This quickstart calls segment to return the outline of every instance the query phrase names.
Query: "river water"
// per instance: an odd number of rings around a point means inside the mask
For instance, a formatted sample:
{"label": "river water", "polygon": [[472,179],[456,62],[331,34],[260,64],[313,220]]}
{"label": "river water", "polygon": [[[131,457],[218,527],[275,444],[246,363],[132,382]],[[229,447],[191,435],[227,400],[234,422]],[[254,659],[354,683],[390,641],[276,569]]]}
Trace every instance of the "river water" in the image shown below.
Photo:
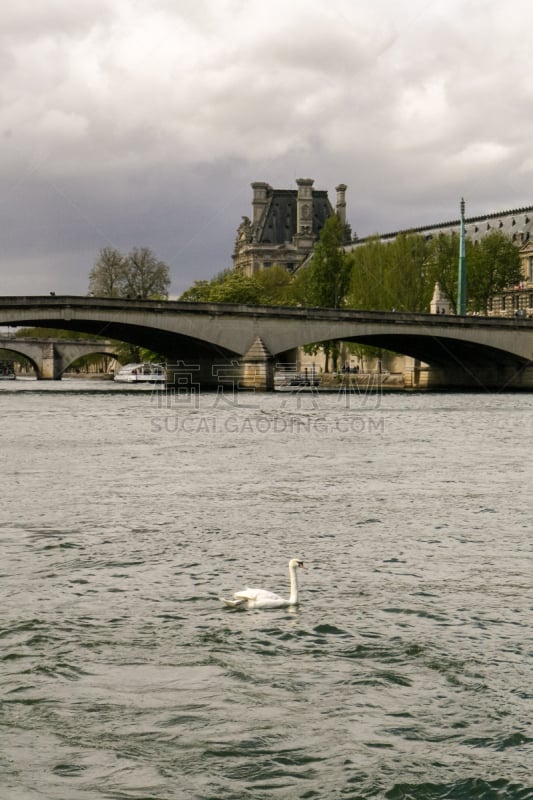
{"label": "river water", "polygon": [[[0,797],[4,800],[258,800],[389,798],[393,800],[508,800],[533,798],[532,563],[531,457],[533,394],[394,394],[384,395],[252,394],[167,397],[161,390],[128,391],[104,382],[63,381],[60,385],[19,381],[0,386],[2,429],[0,665]],[[304,558],[299,608],[261,611],[226,610],[218,599],[250,583],[288,594],[288,559]]]}

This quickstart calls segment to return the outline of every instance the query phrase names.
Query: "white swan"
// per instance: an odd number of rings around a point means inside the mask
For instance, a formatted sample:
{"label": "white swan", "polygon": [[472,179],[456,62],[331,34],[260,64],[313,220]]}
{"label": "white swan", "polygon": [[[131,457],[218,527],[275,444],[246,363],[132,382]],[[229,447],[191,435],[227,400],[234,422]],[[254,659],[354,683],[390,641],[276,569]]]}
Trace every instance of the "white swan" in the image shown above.
{"label": "white swan", "polygon": [[246,606],[251,609],[260,608],[266,609],[271,608],[278,608],[296,605],[299,603],[298,594],[298,582],[296,569],[305,567],[303,561],[294,558],[289,561],[290,591],[290,595],[288,600],[274,593],[267,590],[247,587],[243,590],[237,592],[233,594],[233,599],[220,598],[225,605],[233,608]]}

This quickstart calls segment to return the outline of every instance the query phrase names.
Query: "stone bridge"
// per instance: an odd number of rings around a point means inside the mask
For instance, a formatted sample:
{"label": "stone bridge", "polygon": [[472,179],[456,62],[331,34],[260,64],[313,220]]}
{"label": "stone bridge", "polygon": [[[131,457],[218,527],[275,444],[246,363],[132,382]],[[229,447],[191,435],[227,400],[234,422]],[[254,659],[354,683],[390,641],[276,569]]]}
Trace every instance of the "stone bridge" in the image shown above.
{"label": "stone bridge", "polygon": [[74,340],[51,338],[29,338],[9,336],[0,338],[0,349],[11,351],[15,354],[22,355],[30,361],[38,379],[45,379],[60,380],[63,374],[75,361],[84,356],[99,354],[115,355],[117,346],[111,342],[102,340]]}
{"label": "stone bridge", "polygon": [[[243,387],[272,388],[274,361],[292,361],[297,347],[307,344],[331,340],[351,341],[382,348],[414,358],[415,367],[406,385],[435,388],[477,388],[482,389],[533,388],[533,321],[526,318],[502,318],[474,316],[456,316],[335,309],[276,307],[65,296],[27,297],[0,297],[0,326],[34,326],[79,331],[148,348],[164,356],[168,362],[183,365],[178,372],[185,375],[188,364],[194,380],[202,385],[217,385],[219,367],[233,364]],[[420,362],[431,365],[422,382],[422,373],[416,366]]]}

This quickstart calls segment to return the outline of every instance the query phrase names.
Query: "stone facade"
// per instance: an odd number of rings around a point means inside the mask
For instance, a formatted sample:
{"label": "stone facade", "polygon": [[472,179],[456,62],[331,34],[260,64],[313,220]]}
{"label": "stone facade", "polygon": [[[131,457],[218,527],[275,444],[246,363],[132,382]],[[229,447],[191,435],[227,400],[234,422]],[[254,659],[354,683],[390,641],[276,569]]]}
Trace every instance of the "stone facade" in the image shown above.
{"label": "stone facade", "polygon": [[326,191],[313,189],[314,179],[301,178],[296,181],[298,189],[273,189],[267,182],[253,182],[252,218],[244,217],[238,229],[233,256],[234,268],[250,275],[276,264],[284,266],[289,272],[293,272],[311,255],[325,221],[336,212],[346,225],[346,206],[345,195],[347,187],[342,183],[336,187],[337,196],[336,209],[332,207]]}

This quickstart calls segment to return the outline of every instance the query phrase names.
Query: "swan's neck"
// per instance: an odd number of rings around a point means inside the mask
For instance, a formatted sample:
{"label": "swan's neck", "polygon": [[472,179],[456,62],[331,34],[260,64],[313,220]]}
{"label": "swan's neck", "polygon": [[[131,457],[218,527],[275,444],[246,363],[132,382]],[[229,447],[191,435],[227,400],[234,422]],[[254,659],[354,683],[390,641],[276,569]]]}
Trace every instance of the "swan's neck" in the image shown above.
{"label": "swan's neck", "polygon": [[290,583],[290,591],[289,604],[294,605],[298,604],[298,580],[297,576],[296,567],[292,566],[289,567]]}

